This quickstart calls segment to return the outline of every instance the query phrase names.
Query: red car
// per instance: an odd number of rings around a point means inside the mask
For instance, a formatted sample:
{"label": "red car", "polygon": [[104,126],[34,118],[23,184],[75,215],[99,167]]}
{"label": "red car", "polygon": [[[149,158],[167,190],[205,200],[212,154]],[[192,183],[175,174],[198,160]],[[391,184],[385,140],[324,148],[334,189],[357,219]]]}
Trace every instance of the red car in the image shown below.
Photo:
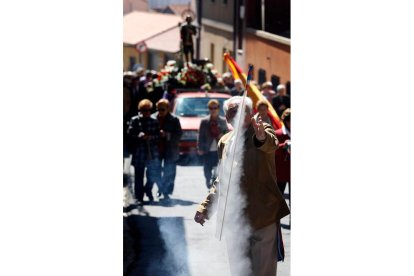
{"label": "red car", "polygon": [[230,94],[213,92],[209,93],[201,92],[182,92],[177,94],[177,96],[174,102],[173,113],[179,118],[183,132],[179,146],[180,152],[180,159],[179,163],[186,164],[192,161],[198,163],[197,152],[197,141],[199,128],[201,119],[209,114],[207,103],[212,99],[217,99],[220,104],[220,116],[224,116],[223,105],[225,100],[231,97]]}

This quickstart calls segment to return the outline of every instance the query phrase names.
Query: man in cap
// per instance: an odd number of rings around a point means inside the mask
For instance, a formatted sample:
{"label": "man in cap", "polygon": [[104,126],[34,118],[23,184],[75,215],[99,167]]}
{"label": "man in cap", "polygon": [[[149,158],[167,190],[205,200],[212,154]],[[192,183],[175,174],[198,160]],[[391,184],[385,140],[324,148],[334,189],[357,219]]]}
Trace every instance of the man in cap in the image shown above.
{"label": "man in cap", "polygon": [[244,92],[242,81],[240,79],[236,79],[234,82],[234,87],[230,89],[230,92],[231,96],[243,96]]}
{"label": "man in cap", "polygon": [[264,97],[270,102],[272,102],[272,100],[276,95],[275,91],[272,90],[273,84],[269,81],[262,83],[262,90],[261,92]]}
{"label": "man in cap", "polygon": [[285,85],[281,84],[280,83],[277,87],[277,93],[275,97],[273,98],[272,103],[273,106],[279,117],[280,117],[285,109],[290,108],[290,98],[288,94],[287,96]]}

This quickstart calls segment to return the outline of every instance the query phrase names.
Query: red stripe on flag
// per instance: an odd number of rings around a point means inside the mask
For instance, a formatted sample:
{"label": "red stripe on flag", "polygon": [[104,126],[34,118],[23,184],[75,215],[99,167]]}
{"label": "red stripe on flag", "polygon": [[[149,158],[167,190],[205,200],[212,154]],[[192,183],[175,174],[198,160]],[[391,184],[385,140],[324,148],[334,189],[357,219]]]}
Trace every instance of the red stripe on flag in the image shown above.
{"label": "red stripe on flag", "polygon": [[228,65],[232,74],[235,79],[241,79],[244,85],[247,89],[247,96],[251,98],[254,107],[259,100],[265,100],[268,102],[269,116],[270,119],[274,128],[277,129],[281,128],[283,125],[283,123],[277,114],[272,105],[261,93],[255,85],[247,84],[246,77],[243,73],[241,69],[234,59],[227,53],[224,54],[224,59]]}

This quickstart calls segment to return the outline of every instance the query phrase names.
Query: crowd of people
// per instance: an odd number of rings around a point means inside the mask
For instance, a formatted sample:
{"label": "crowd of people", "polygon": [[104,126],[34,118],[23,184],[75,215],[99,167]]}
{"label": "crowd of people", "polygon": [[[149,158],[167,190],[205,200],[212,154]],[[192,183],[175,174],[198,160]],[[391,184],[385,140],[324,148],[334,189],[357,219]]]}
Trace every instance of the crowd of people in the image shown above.
{"label": "crowd of people", "polygon": [[[153,187],[155,183],[158,188],[157,197],[168,200],[173,192],[177,162],[179,158],[179,143],[182,133],[181,125],[178,117],[171,112],[178,89],[192,87],[195,91],[218,90],[233,96],[241,96],[245,92],[241,80],[234,80],[230,72],[220,75],[208,61],[201,65],[191,64],[181,68],[175,61],[168,61],[164,68],[159,71],[139,69],[133,72],[125,72],[123,84],[124,94],[124,114],[123,118],[124,140],[124,158],[128,158],[132,155],[131,163],[134,167],[134,193],[138,204],[143,204],[144,194],[150,203],[154,201]],[[200,123],[197,147],[197,151],[203,164],[206,187],[210,189],[214,180],[218,161],[217,148],[220,138],[229,131],[225,118],[218,115],[222,107],[216,99],[211,99],[207,105],[209,113]],[[260,100],[255,107],[257,111],[255,118],[260,114],[263,121],[270,123],[267,113],[269,102],[278,114],[282,118],[283,111],[290,110],[290,99],[286,92],[286,87],[280,83],[274,92],[272,82],[264,82],[261,86],[261,93],[267,100]],[[284,129],[280,135],[284,134],[283,139],[288,141],[286,145],[290,143],[289,133],[290,127],[285,123]],[[278,154],[280,162],[286,163],[290,159],[283,152]],[[126,176],[124,182],[129,182],[130,177]],[[282,177],[283,182],[289,182],[286,177]],[[144,185],[144,172],[147,181]],[[279,188],[285,188],[280,183]],[[286,171],[286,164],[282,170]],[[291,116],[286,115],[285,120]]]}
{"label": "crowd of people", "polygon": [[[217,169],[219,162],[224,162],[230,150],[234,131],[229,129],[229,124],[234,128],[234,117],[240,105],[245,88],[240,80],[234,80],[231,74],[227,72],[220,76],[209,63],[197,68],[179,68],[174,61],[169,61],[162,72],[138,70],[124,73],[124,161],[132,156],[131,163],[134,169],[133,193],[138,206],[143,206],[146,195],[148,204],[152,204],[156,195],[160,201],[169,201],[174,190],[177,164],[179,157],[179,143],[183,133],[179,118],[172,113],[177,89],[190,86],[196,91],[220,89],[231,96],[222,106],[217,99],[212,98],[207,102],[208,115],[200,121],[197,142],[197,152],[202,161],[206,187],[208,191],[207,197],[201,202],[196,211],[194,220],[202,225],[215,213],[220,186],[220,173]],[[281,231],[280,219],[291,213],[283,197],[287,183],[289,186],[289,200],[291,191],[290,186],[290,113],[290,99],[284,85],[278,85],[274,91],[272,82],[264,82],[260,87],[263,98],[255,103],[247,96],[245,116],[242,126],[246,134],[243,144],[245,149],[241,170],[243,176],[240,180],[240,186],[246,194],[247,207],[242,209],[252,231],[246,239],[247,247],[237,254],[231,251],[232,245],[231,235],[227,238],[230,269],[233,275],[241,275],[237,269],[241,256],[248,256],[252,267],[242,275],[276,275],[277,262],[284,259],[284,249]],[[269,116],[270,104],[284,123],[281,128],[275,129]],[[130,186],[130,177],[128,173],[124,177],[124,186]],[[154,183],[158,186],[157,194],[153,194]],[[219,115],[220,109],[224,109],[225,117]]]}

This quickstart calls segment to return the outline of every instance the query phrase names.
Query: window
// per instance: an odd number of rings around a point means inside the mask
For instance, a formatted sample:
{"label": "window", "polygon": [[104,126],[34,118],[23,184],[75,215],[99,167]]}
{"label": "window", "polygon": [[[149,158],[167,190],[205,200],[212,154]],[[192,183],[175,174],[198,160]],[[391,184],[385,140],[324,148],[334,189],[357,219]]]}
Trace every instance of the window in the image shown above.
{"label": "window", "polygon": [[149,51],[149,63],[147,69],[155,70],[159,70],[162,66],[162,61],[160,53],[156,51]]}
{"label": "window", "polygon": [[290,38],[290,0],[265,0],[265,13],[264,11],[265,22],[264,31],[285,37]]}
{"label": "window", "polygon": [[214,64],[214,55],[215,47],[214,43],[211,43],[210,46],[210,62]]}
{"label": "window", "polygon": [[261,86],[266,80],[266,71],[263,69],[259,69],[258,72],[258,81]]}
{"label": "window", "polygon": [[165,64],[170,60],[175,60],[175,58],[174,54],[166,53],[165,52],[164,57],[163,61],[164,59],[164,64]]}
{"label": "window", "polygon": [[264,0],[263,6],[261,1],[246,1],[246,27],[251,28],[258,30],[262,30],[267,32],[285,37],[290,38],[290,0]]}
{"label": "window", "polygon": [[130,56],[129,59],[129,71],[132,71],[136,63],[136,57],[132,56]]}
{"label": "window", "polygon": [[260,30],[261,28],[261,20],[262,16],[261,9],[262,8],[261,1],[246,1],[245,15],[246,19],[246,27],[255,29]]}
{"label": "window", "polygon": [[271,81],[273,86],[273,90],[276,90],[277,87],[280,83],[280,77],[276,76],[277,75],[272,75],[271,78],[270,82]]}

